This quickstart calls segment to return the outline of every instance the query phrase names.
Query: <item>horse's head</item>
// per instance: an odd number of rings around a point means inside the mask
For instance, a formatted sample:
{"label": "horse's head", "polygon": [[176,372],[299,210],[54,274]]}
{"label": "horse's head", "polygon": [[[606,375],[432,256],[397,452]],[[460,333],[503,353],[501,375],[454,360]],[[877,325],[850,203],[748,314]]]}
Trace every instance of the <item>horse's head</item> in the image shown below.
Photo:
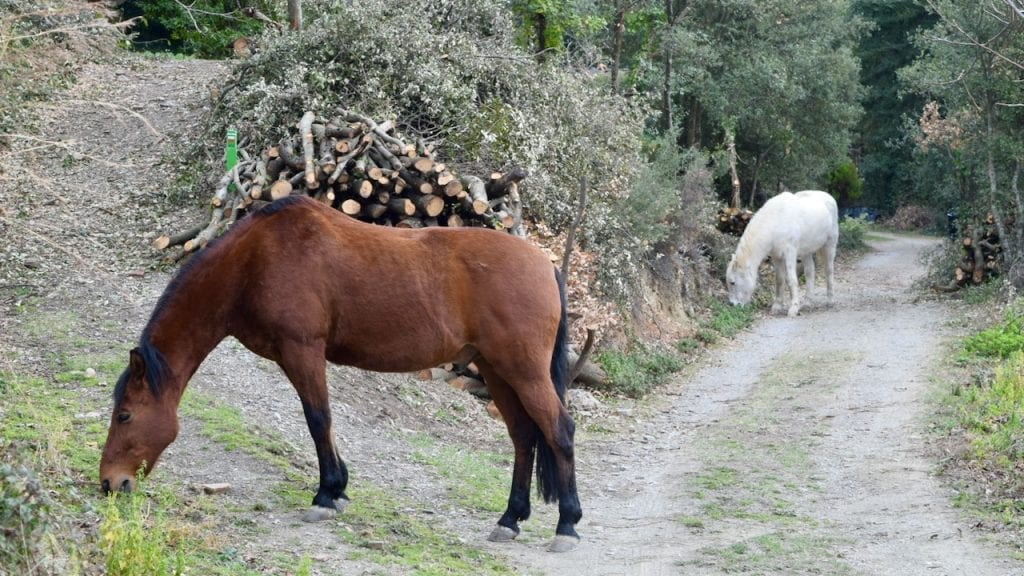
{"label": "horse's head", "polygon": [[756,267],[738,265],[734,255],[727,268],[726,275],[726,279],[730,302],[734,305],[745,305],[749,303],[756,287]]}
{"label": "horse's head", "polygon": [[160,390],[166,382],[151,382],[151,380],[162,380],[167,371],[164,366],[147,366],[147,362],[162,364],[162,357],[151,355],[148,362],[143,352],[137,348],[131,351],[129,365],[119,380],[106,443],[102,455],[100,466],[101,485],[104,492],[118,491],[129,492],[134,488],[136,474],[140,467],[148,474],[166,447],[176,438],[178,431],[177,400],[170,390]]}

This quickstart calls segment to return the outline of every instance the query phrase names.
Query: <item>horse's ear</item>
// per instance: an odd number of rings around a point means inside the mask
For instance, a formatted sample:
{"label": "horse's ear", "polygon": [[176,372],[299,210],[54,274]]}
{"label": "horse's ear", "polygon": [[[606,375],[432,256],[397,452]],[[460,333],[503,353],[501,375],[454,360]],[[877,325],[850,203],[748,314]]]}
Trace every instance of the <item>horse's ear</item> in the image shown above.
{"label": "horse's ear", "polygon": [[130,351],[129,371],[132,381],[136,380],[141,381],[145,374],[146,370],[145,361],[139,348],[135,348]]}

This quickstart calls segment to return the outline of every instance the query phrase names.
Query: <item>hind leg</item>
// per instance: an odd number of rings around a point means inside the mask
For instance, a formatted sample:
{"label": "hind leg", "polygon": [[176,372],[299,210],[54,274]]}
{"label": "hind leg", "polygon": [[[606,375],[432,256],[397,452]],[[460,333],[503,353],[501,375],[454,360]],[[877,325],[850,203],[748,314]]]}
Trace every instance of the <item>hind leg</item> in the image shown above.
{"label": "hind leg", "polygon": [[348,501],[345,491],[348,480],[348,471],[335,446],[331,426],[331,418],[326,381],[326,363],[322,347],[279,345],[281,356],[278,362],[299,395],[309,430],[316,447],[320,476],[320,485],[311,507],[303,516],[304,521],[311,522],[332,518],[347,505]]}
{"label": "hind leg", "polygon": [[805,295],[806,299],[810,301],[815,290],[816,275],[815,258],[815,253],[810,253],[803,258],[802,260],[804,267],[803,269],[806,282],[806,288]]}
{"label": "hind leg", "polygon": [[831,306],[834,304],[834,293],[833,289],[834,277],[834,261],[836,253],[836,244],[831,242],[826,244],[822,251],[822,255],[824,262],[826,281],[828,305]]}
{"label": "hind leg", "polygon": [[488,539],[492,541],[510,541],[520,533],[519,522],[527,520],[531,513],[530,495],[531,479],[535,457],[535,449],[539,432],[513,391],[485,362],[478,359],[477,363],[483,375],[489,391],[505,423],[514,447],[514,461],[512,483],[507,507]]}
{"label": "hind leg", "polygon": [[[549,546],[549,550],[559,552],[573,550],[580,540],[575,528],[582,515],[576,484],[573,440],[575,425],[570,415],[559,399],[547,371],[547,365],[536,377],[522,376],[529,371],[520,366],[517,370],[506,370],[505,373],[517,373],[516,379],[503,378],[486,362],[478,359],[477,363],[488,382],[496,378],[506,386],[496,387],[517,420],[516,426],[509,423],[509,430],[516,448],[516,461],[509,510],[516,514],[514,504],[524,495],[528,504],[530,466],[526,465],[536,460],[539,490],[548,503],[557,500],[559,505],[559,518],[554,539]],[[527,450],[520,455],[520,444],[526,444]],[[495,396],[496,405],[503,411],[502,405]]]}

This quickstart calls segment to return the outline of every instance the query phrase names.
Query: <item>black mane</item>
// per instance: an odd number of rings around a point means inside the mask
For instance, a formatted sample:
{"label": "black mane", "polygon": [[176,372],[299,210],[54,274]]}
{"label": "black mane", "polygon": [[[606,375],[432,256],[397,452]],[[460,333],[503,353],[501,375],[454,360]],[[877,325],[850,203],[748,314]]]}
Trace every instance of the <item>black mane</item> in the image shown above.
{"label": "black mane", "polygon": [[[163,385],[171,374],[165,358],[158,348],[151,343],[145,334],[135,350],[141,355],[145,366],[145,378],[154,397],[160,397]],[[123,372],[119,378],[114,390],[113,395],[115,406],[119,406],[124,398],[130,374],[130,365]]]}

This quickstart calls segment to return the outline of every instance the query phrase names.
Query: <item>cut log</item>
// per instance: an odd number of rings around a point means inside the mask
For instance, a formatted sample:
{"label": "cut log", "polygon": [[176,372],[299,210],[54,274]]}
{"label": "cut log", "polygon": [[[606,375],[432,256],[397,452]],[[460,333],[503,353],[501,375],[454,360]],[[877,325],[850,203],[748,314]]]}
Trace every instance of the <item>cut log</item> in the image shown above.
{"label": "cut log", "polygon": [[396,198],[389,198],[386,204],[388,208],[391,212],[401,216],[412,216],[416,213],[416,208],[412,201],[406,198],[398,197]]}
{"label": "cut log", "polygon": [[461,205],[463,210],[478,216],[486,213],[489,209],[484,182],[480,178],[473,176],[465,176],[460,179],[467,192],[467,196],[461,199]]}
{"label": "cut log", "polygon": [[270,197],[272,201],[280,199],[289,196],[293,190],[292,184],[287,179],[282,179],[275,182],[270,188]]}
{"label": "cut log", "polygon": [[441,196],[429,195],[424,195],[416,196],[411,199],[420,213],[431,218],[436,217],[441,214],[446,204]]}
{"label": "cut log", "polygon": [[162,250],[183,244],[187,241],[192,239],[204,229],[206,225],[198,225],[192,228],[174,235],[160,235],[151,245],[157,250]]}
{"label": "cut log", "polygon": [[408,186],[421,194],[433,194],[434,188],[432,184],[423,178],[406,169],[399,170],[399,175]]}
{"label": "cut log", "polygon": [[340,208],[341,211],[346,214],[354,217],[359,215],[362,210],[362,205],[357,201],[353,199],[347,199],[342,202]]}
{"label": "cut log", "polygon": [[511,170],[503,174],[499,172],[492,175],[486,186],[486,196],[490,199],[506,196],[509,193],[511,184],[517,184],[528,176],[528,173],[524,168],[516,167]]}
{"label": "cut log", "polygon": [[576,381],[590,388],[601,389],[607,387],[607,377],[602,368],[596,364],[586,360],[579,362],[580,356],[574,351],[570,351],[569,356],[569,364],[576,373]]}
{"label": "cut log", "polygon": [[312,127],[315,116],[313,112],[307,110],[302,117],[298,125],[301,139],[303,154],[303,168],[305,175],[306,188],[315,189],[318,185],[315,168],[316,166],[314,159],[315,149]]}

